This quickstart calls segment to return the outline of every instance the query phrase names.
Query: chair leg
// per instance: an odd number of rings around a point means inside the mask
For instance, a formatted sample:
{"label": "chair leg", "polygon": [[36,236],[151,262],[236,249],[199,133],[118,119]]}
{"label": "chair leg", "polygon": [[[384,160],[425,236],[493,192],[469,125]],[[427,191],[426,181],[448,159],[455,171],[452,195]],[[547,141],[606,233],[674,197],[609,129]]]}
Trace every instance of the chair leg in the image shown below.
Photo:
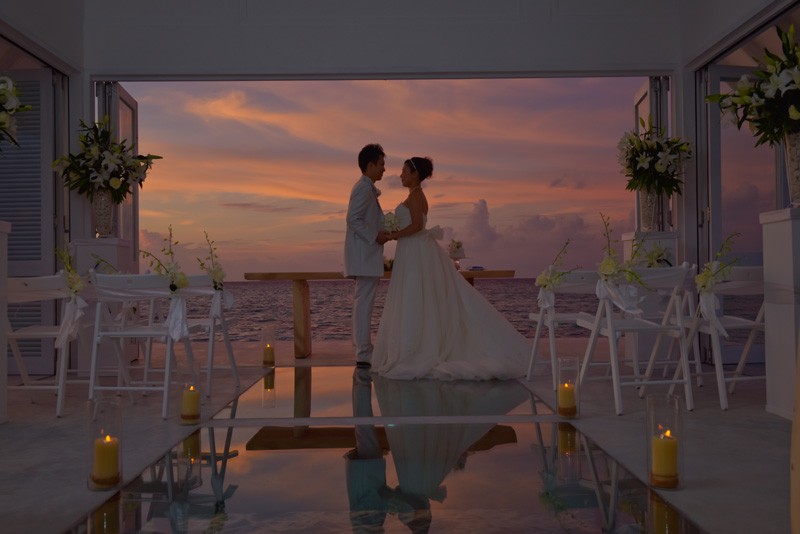
{"label": "chair leg", "polygon": [[88,396],[89,400],[93,400],[97,380],[98,350],[101,339],[98,331],[101,325],[104,303],[97,303],[96,308],[92,350],[90,367],[89,388]]}
{"label": "chair leg", "polygon": [[223,322],[222,327],[222,331],[230,365],[235,383],[235,387],[238,389],[240,386],[240,380],[233,350],[233,348],[227,328]]}
{"label": "chair leg", "polygon": [[65,399],[65,393],[68,358],[68,353],[62,348],[56,350],[57,361],[57,391],[56,414],[57,417],[61,417]]}
{"label": "chair leg", "polygon": [[[531,380],[532,372],[534,367],[537,354],[538,350],[538,345],[540,337],[542,325],[542,318],[540,313],[540,318],[537,322],[537,326],[535,332],[532,345],[526,377],[527,382]],[[553,380],[555,384],[555,376]]]}
{"label": "chair leg", "polygon": [[754,342],[757,332],[754,328],[749,334],[741,354],[734,373],[731,377],[726,380],[730,382],[728,390],[728,394],[733,394],[735,388],[736,382],[742,375],[747,358]]}
{"label": "chair leg", "polygon": [[173,342],[171,337],[167,335],[166,344],[166,351],[164,369],[163,394],[162,407],[162,419],[168,419],[169,399],[169,390],[172,367],[173,351]]}
{"label": "chair leg", "polygon": [[207,360],[207,372],[206,389],[205,393],[206,397],[211,397],[212,377],[214,366],[215,339],[216,335],[216,331],[215,327],[216,319],[212,317],[208,333]]}
{"label": "chair leg", "polygon": [[614,391],[615,408],[617,415],[622,415],[623,411],[622,407],[621,388],[620,382],[619,363],[617,347],[617,333],[613,326],[613,319],[611,315],[611,304],[605,301],[609,348],[609,352],[612,376],[612,380]]}
{"label": "chair leg", "polygon": [[718,333],[714,332],[711,334],[712,348],[712,352],[718,389],[720,404],[722,410],[727,410],[728,406],[726,390],[726,385],[723,367],[721,345]]}
{"label": "chair leg", "polygon": [[590,336],[584,356],[583,362],[581,368],[579,382],[582,386],[584,382],[586,373],[591,362],[591,358],[595,347],[602,317],[603,311],[603,306],[598,306]]}
{"label": "chair leg", "polygon": [[548,325],[548,333],[550,353],[551,365],[552,380],[553,384],[553,390],[556,391],[557,389],[557,379],[556,375],[557,361],[557,355],[554,325]]}

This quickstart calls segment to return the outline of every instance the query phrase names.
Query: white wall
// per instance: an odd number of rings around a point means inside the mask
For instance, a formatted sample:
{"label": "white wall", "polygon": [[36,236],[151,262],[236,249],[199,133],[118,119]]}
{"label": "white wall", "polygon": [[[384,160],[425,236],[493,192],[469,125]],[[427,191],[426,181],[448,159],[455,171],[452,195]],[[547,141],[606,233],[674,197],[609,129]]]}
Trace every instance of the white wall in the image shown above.
{"label": "white wall", "polygon": [[86,67],[93,75],[145,78],[160,75],[174,78],[212,76],[236,78],[370,77],[504,75],[533,74],[552,75],[604,72],[625,73],[670,72],[679,61],[678,18],[674,3],[657,0],[605,0],[597,3],[580,0],[462,0],[352,1],[308,0],[278,1],[256,0],[138,0],[133,8],[120,2],[86,0]]}

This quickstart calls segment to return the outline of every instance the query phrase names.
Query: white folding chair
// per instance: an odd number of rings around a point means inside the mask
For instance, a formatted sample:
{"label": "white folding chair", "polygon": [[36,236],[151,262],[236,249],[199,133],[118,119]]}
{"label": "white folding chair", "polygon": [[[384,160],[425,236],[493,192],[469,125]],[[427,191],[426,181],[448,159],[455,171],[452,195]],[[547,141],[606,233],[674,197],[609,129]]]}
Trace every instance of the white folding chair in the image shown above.
{"label": "white folding chair", "polygon": [[[168,418],[169,390],[174,357],[174,342],[182,341],[186,351],[190,373],[194,375],[194,360],[186,320],[185,297],[179,294],[172,294],[169,288],[170,281],[165,277],[155,274],[101,274],[90,270],[90,278],[98,304],[96,310],[90,373],[89,399],[93,399],[96,391],[108,390],[119,391],[163,391],[162,418]],[[146,381],[133,382],[122,349],[124,339],[160,340],[166,342],[163,383]],[[102,385],[98,383],[99,350],[103,340],[111,340],[118,367],[118,379],[116,385]],[[143,301],[149,302],[159,298],[170,298],[170,312],[163,321],[156,317],[151,308],[147,321],[132,321],[129,311]]]}
{"label": "white folding chair", "polygon": [[[765,375],[743,376],[743,371],[757,334],[765,331],[765,308],[763,300],[755,318],[749,318],[727,314],[717,315],[719,296],[757,295],[764,295],[763,267],[757,267],[732,267],[729,276],[724,280],[714,285],[712,293],[700,294],[699,303],[695,315],[687,320],[689,330],[688,339],[696,344],[698,332],[709,335],[721,409],[728,410],[728,401],[726,391],[726,383],[730,383],[728,393],[733,393],[737,381],[748,380],[765,379]],[[748,336],[740,354],[735,371],[727,377],[725,373],[721,341],[720,336],[727,337],[730,330],[745,330]]]}
{"label": "white folding chair", "polygon": [[526,378],[530,381],[537,357],[539,342],[543,326],[548,329],[551,370],[553,389],[557,389],[556,370],[557,356],[555,330],[560,325],[576,325],[579,313],[558,311],[556,301],[556,295],[566,294],[581,295],[594,295],[598,276],[597,271],[573,271],[564,275],[559,284],[554,290],[540,289],[538,300],[538,311],[529,313],[529,319],[535,322],[536,326]]}
{"label": "white folding chair", "polygon": [[191,333],[200,331],[208,336],[207,361],[207,375],[205,392],[206,396],[211,396],[212,380],[212,372],[216,369],[225,369],[222,367],[214,367],[215,340],[217,332],[221,333],[225,344],[229,365],[235,384],[236,388],[240,387],[240,382],[232,345],[229,334],[229,326],[231,322],[225,317],[224,310],[233,306],[233,296],[228,292],[214,288],[212,279],[206,274],[189,276],[189,285],[184,292],[187,296],[193,297],[197,296],[210,298],[209,312],[207,316],[195,317],[188,317],[188,325]]}
{"label": "white folding chair", "polygon": [[[582,384],[586,381],[588,368],[592,362],[593,354],[598,336],[605,336],[609,342],[609,354],[614,396],[615,410],[618,415],[623,414],[621,386],[641,387],[646,384],[684,384],[686,408],[693,411],[693,399],[691,387],[691,376],[688,365],[687,346],[684,337],[684,317],[680,312],[682,295],[687,277],[691,271],[687,263],[677,267],[635,269],[645,287],[632,284],[615,286],[599,280],[597,285],[598,307],[594,317],[587,313],[580,313],[576,324],[591,331],[590,337],[581,367],[580,380]],[[672,378],[652,379],[639,373],[639,354],[630,354],[634,378],[623,380],[620,374],[620,361],[617,348],[617,341],[624,333],[653,333],[659,336],[675,334],[681,336],[680,349],[680,364]],[[642,295],[647,292],[657,292],[662,295],[663,311],[658,320],[640,317],[642,311],[637,309],[637,300],[625,302],[620,296]],[[623,310],[622,314],[613,313],[614,305]]]}
{"label": "white folding chair", "polygon": [[[60,417],[63,411],[69,359],[68,350],[70,340],[76,336],[85,303],[79,296],[71,294],[68,287],[66,273],[62,272],[48,276],[8,278],[8,304],[29,304],[53,301],[61,304],[61,316],[59,321],[54,324],[27,324],[14,329],[9,321],[6,325],[8,343],[23,384],[8,387],[30,389],[55,389],[57,393],[56,416]],[[18,342],[24,340],[52,340],[56,351],[56,369],[53,382],[36,380],[32,381],[23,359],[21,350]]]}

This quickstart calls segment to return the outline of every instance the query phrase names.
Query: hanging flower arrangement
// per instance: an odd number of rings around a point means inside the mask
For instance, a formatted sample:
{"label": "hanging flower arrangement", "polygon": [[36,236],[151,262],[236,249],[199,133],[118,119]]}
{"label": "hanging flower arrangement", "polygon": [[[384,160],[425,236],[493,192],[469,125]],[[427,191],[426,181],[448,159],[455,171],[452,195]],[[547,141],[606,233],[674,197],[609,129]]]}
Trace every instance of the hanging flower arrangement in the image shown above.
{"label": "hanging flower arrangement", "polygon": [[785,135],[800,132],[800,48],[795,40],[795,30],[793,24],[786,32],[777,26],[776,31],[781,43],[782,56],[765,49],[761,66],[750,74],[742,76],[733,90],[729,93],[708,95],[707,100],[712,103],[717,103],[723,113],[731,117],[739,130],[747,122],[756,139],[756,146],[763,144],[775,145],[783,141]]}
{"label": "hanging flower arrangement", "polygon": [[22,104],[19,99],[19,92],[12,79],[6,76],[0,76],[0,153],[2,150],[2,142],[6,141],[18,146],[16,138],[16,119],[15,114],[21,112],[31,110],[31,106]]}
{"label": "hanging flower arrangement", "polygon": [[81,150],[77,153],[61,157],[53,163],[53,167],[61,174],[66,187],[86,196],[91,201],[97,192],[103,190],[109,191],[115,204],[122,203],[135,185],[141,187],[148,171],[155,159],[162,159],[157,155],[135,155],[132,147],[127,145],[126,141],[117,142],[109,128],[109,121],[107,116],[102,122],[89,125],[81,121],[81,133],[78,140]]}
{"label": "hanging flower arrangement", "polygon": [[647,124],[641,119],[641,132],[631,131],[625,133],[618,143],[619,155],[619,162],[625,174],[629,178],[625,189],[632,191],[643,191],[659,195],[665,194],[669,197],[676,193],[680,195],[683,182],[681,178],[686,160],[690,158],[692,154],[690,143],[678,137],[668,137],[663,129],[655,128],[649,120]]}

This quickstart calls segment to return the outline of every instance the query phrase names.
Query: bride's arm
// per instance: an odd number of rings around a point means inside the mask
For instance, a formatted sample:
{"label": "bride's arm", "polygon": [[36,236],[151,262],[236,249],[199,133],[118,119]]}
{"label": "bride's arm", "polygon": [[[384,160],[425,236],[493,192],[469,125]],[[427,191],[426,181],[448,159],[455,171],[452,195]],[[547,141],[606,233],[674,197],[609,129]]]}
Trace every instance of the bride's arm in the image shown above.
{"label": "bride's arm", "polygon": [[425,198],[421,193],[416,195],[410,195],[406,202],[406,204],[409,209],[411,217],[411,223],[407,226],[397,231],[390,233],[390,239],[396,239],[409,236],[421,231],[424,227],[424,214]]}

